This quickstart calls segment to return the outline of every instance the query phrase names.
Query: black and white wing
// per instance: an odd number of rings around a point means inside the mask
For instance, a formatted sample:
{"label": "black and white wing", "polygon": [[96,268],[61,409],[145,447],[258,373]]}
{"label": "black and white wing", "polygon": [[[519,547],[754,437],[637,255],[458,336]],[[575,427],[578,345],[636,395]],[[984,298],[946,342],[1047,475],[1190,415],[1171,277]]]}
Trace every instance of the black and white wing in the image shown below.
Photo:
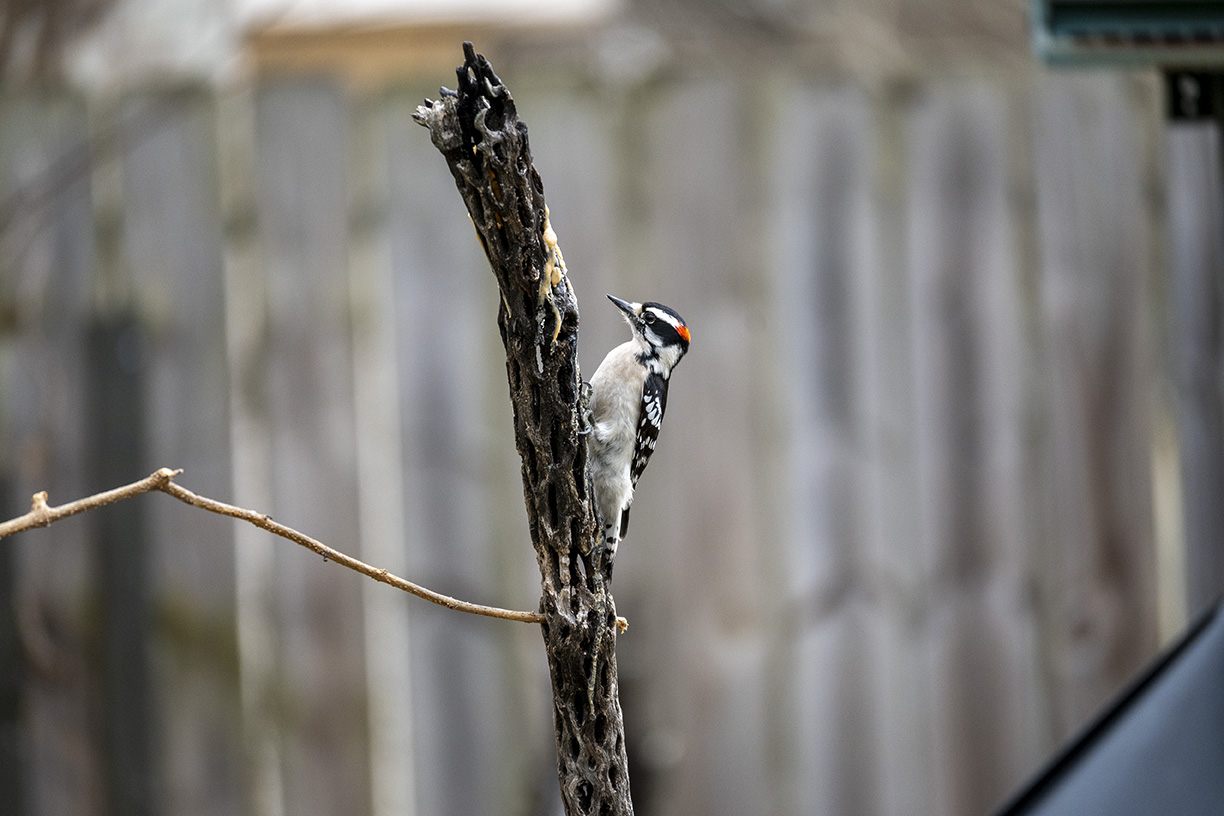
{"label": "black and white wing", "polygon": [[[635,440],[635,450],[630,470],[631,482],[634,488],[654,451],[666,407],[668,380],[656,373],[650,373],[646,377],[642,393],[642,400]],[[626,506],[622,511],[619,537],[623,538],[627,532],[630,506]]]}
{"label": "black and white wing", "polygon": [[642,394],[642,401],[636,435],[634,456],[631,468],[631,480],[634,487],[654,451],[666,407],[668,380],[658,374],[652,373],[646,377]]}

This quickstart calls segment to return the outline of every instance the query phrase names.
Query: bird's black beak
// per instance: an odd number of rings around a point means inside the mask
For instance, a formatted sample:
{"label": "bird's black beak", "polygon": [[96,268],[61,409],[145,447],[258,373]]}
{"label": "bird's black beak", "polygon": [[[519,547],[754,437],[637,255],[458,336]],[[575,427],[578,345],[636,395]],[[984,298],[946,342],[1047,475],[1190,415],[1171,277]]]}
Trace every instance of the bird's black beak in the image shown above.
{"label": "bird's black beak", "polygon": [[638,315],[637,308],[638,304],[631,303],[608,294],[607,298],[630,318],[636,318]]}

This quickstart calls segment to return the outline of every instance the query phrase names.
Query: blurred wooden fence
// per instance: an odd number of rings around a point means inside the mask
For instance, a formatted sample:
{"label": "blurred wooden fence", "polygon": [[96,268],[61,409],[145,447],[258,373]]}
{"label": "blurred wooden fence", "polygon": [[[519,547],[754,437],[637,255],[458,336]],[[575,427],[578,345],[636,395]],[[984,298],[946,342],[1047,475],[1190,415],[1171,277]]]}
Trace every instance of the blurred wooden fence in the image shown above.
{"label": "blurred wooden fence", "polygon": [[[617,566],[616,601],[632,624],[619,649],[635,798],[645,814],[982,814],[1022,780],[1157,648],[1151,466],[1158,374],[1153,320],[1162,215],[1159,104],[1151,83],[1109,75],[1040,76],[874,88],[726,74],[636,88],[581,89],[550,73],[511,77],[582,308],[585,375],[626,331],[602,293],[669,302],[693,325],[694,347],[674,380],[669,419]],[[428,88],[404,87],[360,97],[306,78],[216,95],[201,89],[138,93],[107,106],[56,93],[9,95],[0,102],[0,470],[8,516],[42,488],[60,503],[172,465],[192,490],[256,509],[410,579],[470,600],[533,609],[537,596],[495,321],[496,291],[444,164],[410,114]],[[154,495],[0,542],[0,783],[5,814],[537,814],[557,811],[546,663],[534,627],[451,614],[358,577],[292,545]]]}

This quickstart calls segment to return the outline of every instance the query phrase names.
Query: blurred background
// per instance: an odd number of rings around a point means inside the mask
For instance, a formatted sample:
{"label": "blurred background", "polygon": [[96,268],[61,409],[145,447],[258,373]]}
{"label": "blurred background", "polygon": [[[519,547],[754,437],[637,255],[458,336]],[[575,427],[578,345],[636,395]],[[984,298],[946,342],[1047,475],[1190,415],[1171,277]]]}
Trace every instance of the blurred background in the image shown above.
{"label": "blurred background", "polygon": [[[1218,256],[1217,141],[1199,126],[1168,126],[1156,71],[1049,71],[1030,55],[1027,2],[932,0],[5,0],[0,15],[0,514],[18,516],[38,489],[58,504],[174,466],[189,489],[259,511],[425,586],[475,602],[532,610],[539,599],[495,318],[497,291],[444,162],[410,114],[454,77],[465,38],[488,56],[517,99],[581,308],[584,376],[628,331],[603,294],[668,303],[690,322],[694,343],[671,388],[669,417],[618,558],[614,596],[631,625],[618,647],[635,809],[641,816],[719,814],[967,815],[989,813],[1097,710],[1206,603],[1184,544],[1171,264]],[[559,814],[549,684],[537,628],[449,612],[353,574],[279,538],[158,496],[146,496],[0,542],[0,812],[13,815]]]}

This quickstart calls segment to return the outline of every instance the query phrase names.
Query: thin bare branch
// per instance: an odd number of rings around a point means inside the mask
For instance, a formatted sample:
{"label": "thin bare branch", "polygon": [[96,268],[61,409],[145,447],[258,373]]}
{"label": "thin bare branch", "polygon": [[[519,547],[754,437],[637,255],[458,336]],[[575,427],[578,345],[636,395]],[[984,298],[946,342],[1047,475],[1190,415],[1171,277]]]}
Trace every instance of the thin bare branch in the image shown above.
{"label": "thin bare branch", "polygon": [[354,558],[300,532],[274,521],[267,515],[207,498],[177,484],[172,480],[183,471],[163,467],[149,476],[131,484],[55,507],[48,505],[46,491],[33,495],[31,510],[24,515],[0,524],[0,539],[29,529],[44,527],[66,517],[152,491],[161,491],[191,506],[245,521],[316,552],[325,558],[376,580],[447,608],[467,613],[528,623],[540,623],[544,618],[536,612],[510,610],[471,603],[435,592]]}
{"label": "thin bare branch", "polygon": [[536,612],[510,610],[482,605],[460,600],[433,591],[390,573],[385,569],[374,567],[333,548],[307,535],[272,520],[269,516],[220,502],[197,494],[171,481],[167,481],[156,488],[191,506],[240,519],[305,547],[345,567],[439,605],[455,610],[484,616],[530,623],[540,623],[544,618]]}
{"label": "thin bare branch", "polygon": [[161,468],[150,476],[127,485],[54,507],[47,505],[48,495],[45,491],[32,496],[31,510],[22,516],[0,523],[0,539],[25,530],[47,526],[61,519],[158,489],[169,482],[183,471]]}

